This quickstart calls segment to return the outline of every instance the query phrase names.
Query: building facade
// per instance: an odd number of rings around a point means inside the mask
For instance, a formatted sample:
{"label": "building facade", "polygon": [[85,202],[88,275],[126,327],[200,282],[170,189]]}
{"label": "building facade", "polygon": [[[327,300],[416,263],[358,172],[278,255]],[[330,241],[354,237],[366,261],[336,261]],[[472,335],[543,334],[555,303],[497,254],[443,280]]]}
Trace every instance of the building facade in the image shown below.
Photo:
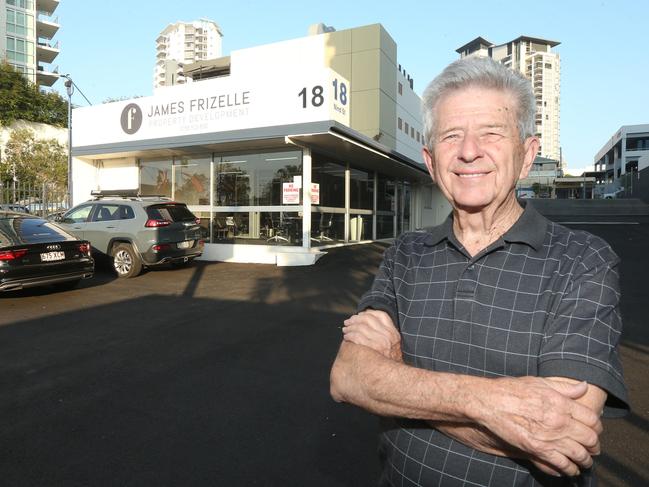
{"label": "building facade", "polygon": [[621,197],[639,197],[649,201],[649,124],[639,124],[637,125],[624,125],[607,141],[594,157],[594,169],[598,179],[598,194],[617,194]]}
{"label": "building facade", "polygon": [[536,134],[540,139],[541,143],[537,155],[561,161],[560,138],[560,57],[558,53],[552,51],[560,42],[526,36],[522,36],[507,43],[496,45],[480,37],[473,40],[456,50],[462,57],[475,55],[493,58],[514,70],[523,74],[532,81],[536,103]]}
{"label": "building facade", "polygon": [[192,82],[191,78],[183,77],[183,67],[188,64],[221,57],[222,53],[222,33],[220,28],[214,21],[203,19],[191,22],[178,22],[168,25],[159,35],[156,40],[156,63],[154,73],[154,88]]}
{"label": "building facade", "polygon": [[54,16],[56,10],[59,4],[59,0],[0,0],[0,59],[5,60],[32,82],[41,86],[50,87],[59,79],[58,67],[53,65],[60,51],[58,41],[53,40],[59,28],[58,18]]}
{"label": "building facade", "polygon": [[517,181],[517,193],[519,197],[557,198],[555,181],[562,176],[562,172],[559,166],[559,161],[537,155],[527,176]]}
{"label": "building facade", "polygon": [[[394,237],[402,232],[439,223],[449,214],[449,205],[431,181],[421,157],[422,130],[413,83],[397,64],[397,45],[380,24],[339,31],[329,31],[292,40],[234,51],[229,57],[217,60],[221,75],[198,82],[158,88],[153,96],[73,110],[73,203],[87,200],[91,190],[138,189],[141,194],[161,194],[186,203],[202,221],[206,242],[204,258],[212,260],[301,264],[314,262],[326,246]],[[262,78],[258,73],[273,73]]]}

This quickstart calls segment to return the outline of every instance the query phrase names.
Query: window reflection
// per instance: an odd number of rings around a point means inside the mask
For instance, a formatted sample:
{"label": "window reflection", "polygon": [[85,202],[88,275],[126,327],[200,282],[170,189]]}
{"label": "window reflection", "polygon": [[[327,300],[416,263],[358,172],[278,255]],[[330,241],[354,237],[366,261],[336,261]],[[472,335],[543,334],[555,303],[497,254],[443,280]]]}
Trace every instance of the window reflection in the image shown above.
{"label": "window reflection", "polygon": [[140,160],[140,191],[142,195],[157,195],[171,197],[172,167],[172,158],[163,158],[161,159],[144,159]]}
{"label": "window reflection", "polygon": [[297,151],[255,154],[240,154],[215,158],[215,206],[252,206],[279,205],[283,204],[282,198],[283,184],[294,182],[294,176],[302,176],[301,152]]}
{"label": "window reflection", "polygon": [[320,198],[320,206],[344,208],[345,202],[345,181],[344,177],[345,171],[345,166],[323,159],[319,155],[314,158],[312,173],[312,181],[319,184]]}
{"label": "window reflection", "polygon": [[173,198],[178,201],[191,205],[210,205],[209,199],[210,171],[211,154],[198,157],[186,157],[178,158],[174,161],[173,172],[173,183],[174,187]]}

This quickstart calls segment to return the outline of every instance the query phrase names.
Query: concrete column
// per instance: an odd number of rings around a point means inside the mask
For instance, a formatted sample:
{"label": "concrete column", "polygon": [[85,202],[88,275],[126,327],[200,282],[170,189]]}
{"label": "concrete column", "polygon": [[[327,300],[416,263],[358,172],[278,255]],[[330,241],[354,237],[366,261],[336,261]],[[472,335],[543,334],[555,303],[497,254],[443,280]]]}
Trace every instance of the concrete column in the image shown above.
{"label": "concrete column", "polygon": [[350,225],[350,174],[349,163],[346,163],[345,176],[344,174],[345,188],[345,205],[344,228],[344,241],[349,243]]}
{"label": "concrete column", "polygon": [[376,171],[374,172],[373,189],[373,205],[372,228],[372,239],[375,240],[377,239],[377,202],[378,194],[377,196],[378,190],[378,172]]}
{"label": "concrete column", "polygon": [[302,192],[303,196],[302,213],[302,247],[309,250],[311,246],[311,208],[312,210],[311,195],[312,167],[312,157],[310,148],[305,147],[302,151],[302,164],[303,168],[302,179]]}
{"label": "concrete column", "polygon": [[394,202],[395,204],[393,220],[393,237],[396,238],[397,236],[398,230],[397,226],[400,209],[401,205],[399,203],[399,188],[398,181],[394,179]]}

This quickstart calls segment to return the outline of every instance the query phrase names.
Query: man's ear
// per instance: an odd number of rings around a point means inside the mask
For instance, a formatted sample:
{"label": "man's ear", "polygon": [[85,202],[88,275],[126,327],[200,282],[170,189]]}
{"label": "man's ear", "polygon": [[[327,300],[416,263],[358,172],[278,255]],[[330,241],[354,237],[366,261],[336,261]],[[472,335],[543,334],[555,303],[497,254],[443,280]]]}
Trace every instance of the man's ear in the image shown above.
{"label": "man's ear", "polygon": [[523,143],[523,164],[519,175],[519,179],[526,178],[532,166],[537,154],[540,143],[538,138],[534,136],[529,136]]}
{"label": "man's ear", "polygon": [[433,155],[425,145],[422,149],[422,155],[427,168],[430,175],[433,181],[436,182],[435,178],[434,167],[434,159]]}

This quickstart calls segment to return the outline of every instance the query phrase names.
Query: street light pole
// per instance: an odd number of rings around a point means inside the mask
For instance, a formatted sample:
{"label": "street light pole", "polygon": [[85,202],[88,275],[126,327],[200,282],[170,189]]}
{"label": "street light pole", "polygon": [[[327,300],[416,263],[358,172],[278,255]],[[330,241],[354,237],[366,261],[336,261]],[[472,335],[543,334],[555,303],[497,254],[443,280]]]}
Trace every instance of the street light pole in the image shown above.
{"label": "street light pole", "polygon": [[72,108],[71,99],[74,92],[74,85],[69,75],[60,75],[66,79],[64,84],[66,88],[68,99],[68,176],[67,181],[68,189],[67,193],[68,205],[70,209],[72,206],[73,187],[72,172]]}

